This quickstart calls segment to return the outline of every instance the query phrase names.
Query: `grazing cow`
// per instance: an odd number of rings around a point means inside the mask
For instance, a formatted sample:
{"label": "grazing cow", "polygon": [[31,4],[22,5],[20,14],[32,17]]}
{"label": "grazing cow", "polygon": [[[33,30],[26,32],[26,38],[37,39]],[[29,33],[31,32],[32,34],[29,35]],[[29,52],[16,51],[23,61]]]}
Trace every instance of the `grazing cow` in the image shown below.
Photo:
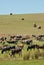
{"label": "grazing cow", "polygon": [[26,42],[27,44],[28,46],[28,44],[32,45],[32,40],[30,40]]}
{"label": "grazing cow", "polygon": [[11,49],[15,49],[17,47],[15,46],[11,46],[10,50]]}
{"label": "grazing cow", "polygon": [[44,35],[40,35],[37,37],[44,37]]}
{"label": "grazing cow", "polygon": [[22,48],[18,47],[16,47],[16,48],[11,50],[10,56],[14,56],[15,54],[19,54],[19,57],[21,55],[22,57]]}
{"label": "grazing cow", "polygon": [[5,51],[9,51],[11,47],[10,46],[6,47],[2,48],[1,54],[2,52],[2,55]]}
{"label": "grazing cow", "polygon": [[5,39],[5,42],[7,38],[5,37],[1,37],[0,40],[4,41]]}
{"label": "grazing cow", "polygon": [[9,37],[11,38],[9,39],[13,39],[17,36],[14,35]]}
{"label": "grazing cow", "polygon": [[32,42],[34,41],[30,40],[22,40],[22,42],[23,44],[32,45]]}
{"label": "grazing cow", "polygon": [[39,37],[44,37],[44,35],[39,35]]}
{"label": "grazing cow", "polygon": [[42,38],[38,36],[38,37],[35,38],[40,41],[41,39]]}
{"label": "grazing cow", "polygon": [[30,35],[24,35],[26,36],[22,37],[22,40],[30,39]]}
{"label": "grazing cow", "polygon": [[34,48],[39,49],[39,45],[35,44],[37,45],[34,44],[33,45],[29,45],[27,49],[28,52],[29,48],[31,50],[32,49],[36,49]]}
{"label": "grazing cow", "polygon": [[26,40],[28,38],[23,37],[25,38],[22,38],[22,40]]}
{"label": "grazing cow", "polygon": [[16,40],[21,40],[22,38],[22,36],[21,35],[17,35],[16,38]]}
{"label": "grazing cow", "polygon": [[29,45],[27,49],[27,52],[30,48],[31,51],[31,49],[35,49],[35,45]]}
{"label": "grazing cow", "polygon": [[32,37],[36,38],[36,35],[32,35]]}
{"label": "grazing cow", "polygon": [[44,49],[44,44],[40,46],[39,45],[38,49]]}
{"label": "grazing cow", "polygon": [[4,41],[4,37],[1,37],[0,40],[1,43],[5,42]]}
{"label": "grazing cow", "polygon": [[6,41],[10,44],[14,44],[12,43],[17,44],[18,42],[18,40],[14,40],[16,41]]}
{"label": "grazing cow", "polygon": [[1,37],[0,39],[1,43],[5,44],[5,42],[7,38],[5,37]]}
{"label": "grazing cow", "polygon": [[40,35],[36,37],[38,39],[36,40],[43,41],[44,41],[44,35]]}
{"label": "grazing cow", "polygon": [[1,52],[2,54],[7,51],[10,51],[11,49],[15,49],[15,46],[6,46],[8,47],[3,47]]}
{"label": "grazing cow", "polygon": [[0,40],[4,41],[4,37],[1,37]]}

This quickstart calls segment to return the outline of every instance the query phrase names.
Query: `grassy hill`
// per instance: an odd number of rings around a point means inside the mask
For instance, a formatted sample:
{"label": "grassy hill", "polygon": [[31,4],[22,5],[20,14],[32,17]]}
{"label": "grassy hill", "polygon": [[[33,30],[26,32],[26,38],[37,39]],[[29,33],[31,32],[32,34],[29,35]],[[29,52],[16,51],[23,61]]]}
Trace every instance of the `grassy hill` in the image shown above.
{"label": "grassy hill", "polygon": [[[40,34],[44,34],[44,14],[17,14],[13,15],[0,15],[0,34],[38,34],[36,35]],[[35,22],[37,24],[37,28],[34,28],[33,25]],[[39,26],[43,27],[40,29],[38,29],[38,25]],[[24,18],[24,20],[20,20],[23,18]]]}
{"label": "grassy hill", "polygon": [[[17,14],[13,15],[0,15],[0,34],[36,34],[36,35],[40,34],[44,34],[44,14]],[[42,60],[43,59],[39,60],[32,60],[26,61],[20,60],[21,61],[17,60],[17,61],[14,60],[15,56],[14,58],[10,58],[9,55],[9,53],[5,54],[7,53],[3,54],[2,55],[0,50],[0,52],[0,65],[18,65],[16,64],[21,65],[19,64],[24,65],[35,65],[33,64],[38,65],[44,65],[44,59]],[[23,50],[23,57],[25,53],[26,53],[27,49],[26,45]],[[44,43],[44,42],[35,41],[33,42],[39,44],[37,43],[42,44]],[[37,27],[35,29],[33,26],[34,23],[38,24],[37,25]],[[38,25],[39,26],[43,27],[40,29],[38,29]],[[24,18],[24,20],[22,20],[20,19]],[[33,51],[30,52],[33,53]],[[8,60],[6,60],[7,57]],[[0,45],[1,47],[1,43]],[[11,60],[10,61],[10,59],[11,59]]]}

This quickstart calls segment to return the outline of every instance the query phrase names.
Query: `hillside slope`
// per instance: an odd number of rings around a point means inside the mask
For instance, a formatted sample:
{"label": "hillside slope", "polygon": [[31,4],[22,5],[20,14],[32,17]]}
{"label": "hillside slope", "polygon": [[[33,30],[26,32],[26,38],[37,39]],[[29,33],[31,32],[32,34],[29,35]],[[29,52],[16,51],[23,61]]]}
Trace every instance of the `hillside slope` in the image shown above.
{"label": "hillside slope", "polygon": [[[36,35],[40,34],[44,34],[44,14],[17,14],[13,15],[0,15],[0,34],[38,34]],[[38,24],[37,25],[37,27],[35,29],[33,26],[34,23]],[[38,29],[38,25],[39,26],[43,27],[40,29]],[[23,18],[24,18],[24,20],[20,20]]]}

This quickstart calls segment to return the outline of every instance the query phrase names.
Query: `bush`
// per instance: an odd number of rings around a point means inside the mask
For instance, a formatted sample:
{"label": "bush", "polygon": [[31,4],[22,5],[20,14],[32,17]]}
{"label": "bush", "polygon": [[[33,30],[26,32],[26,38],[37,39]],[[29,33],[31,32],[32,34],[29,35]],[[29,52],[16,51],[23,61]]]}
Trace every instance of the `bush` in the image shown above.
{"label": "bush", "polygon": [[44,58],[44,50],[42,53],[42,57]]}
{"label": "bush", "polygon": [[23,20],[24,20],[24,18],[20,19]]}
{"label": "bush", "polygon": [[35,54],[35,59],[38,59],[39,57],[39,55],[37,54]]}
{"label": "bush", "polygon": [[41,26],[39,26],[38,29],[41,29]]}
{"label": "bush", "polygon": [[37,27],[36,23],[35,25],[34,23],[34,27]]}
{"label": "bush", "polygon": [[36,60],[37,58],[38,60],[40,53],[40,51],[37,50],[34,55]]}
{"label": "bush", "polygon": [[10,15],[13,15],[11,12]]}
{"label": "bush", "polygon": [[29,60],[30,54],[28,53],[26,53],[23,58],[23,60]]}
{"label": "bush", "polygon": [[44,50],[40,53],[40,57],[44,58]]}

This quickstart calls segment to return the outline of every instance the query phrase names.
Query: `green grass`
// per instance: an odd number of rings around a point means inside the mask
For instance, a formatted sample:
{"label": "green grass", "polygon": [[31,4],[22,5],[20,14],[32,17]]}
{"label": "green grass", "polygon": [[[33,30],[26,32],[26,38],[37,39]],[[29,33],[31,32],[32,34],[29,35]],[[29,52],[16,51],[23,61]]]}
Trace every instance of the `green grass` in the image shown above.
{"label": "green grass", "polygon": [[[16,14],[11,16],[9,15],[0,15],[0,35],[3,34],[23,34],[21,35],[29,34],[27,35],[36,34],[34,35],[44,34],[44,14],[20,14],[16,15]],[[14,60],[14,58],[9,58],[8,52],[7,54],[5,53],[6,54],[1,54],[1,50],[0,52],[0,65],[18,65],[16,64],[21,65],[44,65],[44,60],[31,60],[27,61],[19,60],[15,61],[17,60]],[[26,55],[27,50],[27,46],[25,44],[25,47],[23,49],[23,57],[25,53]],[[35,41],[35,39],[33,43],[36,44],[43,44],[44,42]],[[33,25],[35,22],[37,24],[37,28],[34,28]],[[39,26],[43,27],[39,30],[38,27]],[[22,20],[20,19],[24,18],[24,20]],[[1,47],[3,45],[1,44],[0,44]],[[25,51],[25,52],[24,53],[24,51]],[[32,50],[32,52],[33,52],[33,51]]]}
{"label": "green grass", "polygon": [[20,60],[16,61],[10,60],[12,61],[0,61],[0,65],[44,65],[44,60],[35,60],[23,61]]}

